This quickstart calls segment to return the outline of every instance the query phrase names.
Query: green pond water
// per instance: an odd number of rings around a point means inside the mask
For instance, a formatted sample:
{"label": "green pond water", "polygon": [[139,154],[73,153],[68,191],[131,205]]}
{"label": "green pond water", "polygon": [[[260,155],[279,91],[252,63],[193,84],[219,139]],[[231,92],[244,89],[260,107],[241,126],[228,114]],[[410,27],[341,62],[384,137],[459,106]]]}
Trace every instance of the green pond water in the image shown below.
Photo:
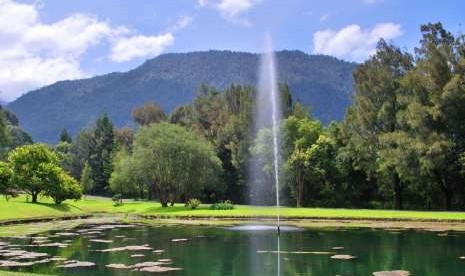
{"label": "green pond water", "polygon": [[[47,253],[48,256],[34,259],[35,261],[58,256],[71,260],[88,261],[97,264],[92,267],[58,268],[64,261],[54,261],[30,266],[3,268],[15,271],[23,271],[59,275],[132,275],[137,276],[156,275],[279,275],[294,275],[330,276],[335,275],[371,275],[375,271],[400,269],[410,271],[412,275],[425,276],[465,276],[465,260],[458,259],[465,254],[465,233],[451,232],[447,235],[424,231],[392,231],[365,229],[319,229],[295,231],[282,231],[279,239],[280,255],[276,254],[278,243],[276,232],[272,230],[249,231],[218,227],[184,226],[132,226],[128,228],[111,225],[84,225],[72,230],[48,232],[37,236],[46,236],[41,238],[0,239],[1,242],[10,243],[9,246],[1,248],[0,260],[11,260],[12,256],[1,256],[9,250],[20,250],[39,253]],[[183,270],[160,273],[150,273],[126,269],[106,268],[107,264],[120,264],[131,265],[168,258],[164,267],[179,268]],[[151,250],[107,252],[98,251],[110,248],[124,247],[130,245],[144,245]],[[307,253],[312,251],[354,255],[358,258],[353,260],[344,260],[330,259],[332,255]],[[36,245],[63,242],[63,247]],[[113,241],[109,243],[90,241],[93,239]],[[345,247],[336,251],[334,247]],[[137,258],[134,254],[144,254]],[[28,262],[24,259],[17,262]]]}

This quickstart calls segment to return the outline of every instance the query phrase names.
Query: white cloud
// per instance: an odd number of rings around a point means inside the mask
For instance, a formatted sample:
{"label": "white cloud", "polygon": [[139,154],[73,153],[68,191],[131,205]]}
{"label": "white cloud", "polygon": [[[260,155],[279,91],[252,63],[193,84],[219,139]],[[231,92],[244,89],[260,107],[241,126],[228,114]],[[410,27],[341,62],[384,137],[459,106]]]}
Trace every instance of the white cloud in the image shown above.
{"label": "white cloud", "polygon": [[245,26],[249,26],[253,24],[247,19],[242,17],[242,15],[261,3],[263,0],[221,0],[212,2],[208,0],[198,0],[199,7],[210,7],[215,9],[219,11],[222,17],[231,22],[234,23]]}
{"label": "white cloud", "polygon": [[[165,48],[173,43],[175,37],[169,31],[157,36],[144,36],[123,26],[113,26],[107,21],[103,21],[94,16],[86,14],[73,14],[53,23],[47,24],[40,20],[39,7],[33,4],[23,4],[9,0],[0,0],[0,100],[12,101],[23,93],[35,88],[53,83],[59,80],[81,78],[89,75],[81,67],[80,62],[83,55],[92,47],[100,44],[104,41],[108,41],[112,47],[110,55],[111,59],[118,62],[127,61],[133,58],[153,56],[161,53]],[[191,17],[185,16],[180,18],[172,28],[171,32],[184,28],[192,21]]]}
{"label": "white cloud", "polygon": [[125,62],[137,58],[160,55],[159,54],[166,48],[174,43],[174,37],[171,33],[167,33],[162,35],[156,36],[146,36],[142,35],[134,36],[126,38],[121,38],[116,41],[112,49],[110,57],[111,60],[117,62]]}
{"label": "white cloud", "polygon": [[358,25],[355,24],[347,26],[338,31],[328,29],[316,32],[313,36],[313,54],[326,54],[353,61],[362,61],[376,52],[376,45],[380,38],[383,38],[387,40],[401,36],[403,33],[399,24],[389,23],[380,23],[369,29],[363,29]]}
{"label": "white cloud", "polygon": [[167,29],[168,32],[175,32],[179,30],[183,29],[187,27],[191,24],[194,19],[192,16],[186,15],[182,15],[184,16],[180,16],[176,22],[172,26]]}

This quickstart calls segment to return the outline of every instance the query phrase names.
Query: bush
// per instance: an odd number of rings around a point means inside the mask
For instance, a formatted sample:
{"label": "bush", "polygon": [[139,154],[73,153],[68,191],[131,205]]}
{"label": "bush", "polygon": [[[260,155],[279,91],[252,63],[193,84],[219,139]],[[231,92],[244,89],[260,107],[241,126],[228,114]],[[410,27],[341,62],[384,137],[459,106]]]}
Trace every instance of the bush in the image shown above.
{"label": "bush", "polygon": [[114,196],[113,194],[112,200],[115,204],[115,205],[119,206],[117,205],[122,205],[122,201],[123,197],[122,194],[115,194]]}
{"label": "bush", "polygon": [[11,188],[6,189],[3,193],[4,193],[5,200],[8,201],[9,201],[10,198],[15,198],[19,196],[19,191],[15,189]]}
{"label": "bush", "polygon": [[227,201],[216,203],[211,205],[209,209],[214,210],[230,210],[234,209],[234,206],[230,200],[225,200]]}
{"label": "bush", "polygon": [[186,207],[190,207],[192,209],[196,209],[201,203],[202,202],[198,199],[194,198],[191,199],[190,198],[186,205]]}

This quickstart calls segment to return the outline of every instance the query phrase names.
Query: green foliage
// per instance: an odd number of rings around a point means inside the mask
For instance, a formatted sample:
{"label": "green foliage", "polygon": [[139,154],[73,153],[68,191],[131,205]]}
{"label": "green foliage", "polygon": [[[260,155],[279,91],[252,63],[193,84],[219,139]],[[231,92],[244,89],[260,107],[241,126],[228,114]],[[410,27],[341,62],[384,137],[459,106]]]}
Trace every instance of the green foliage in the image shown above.
{"label": "green foliage", "polygon": [[49,186],[49,181],[54,181],[47,178],[50,169],[53,169],[59,165],[59,161],[58,156],[45,145],[43,144],[35,144],[18,147],[8,154],[8,161],[10,164],[13,172],[12,181],[14,183],[22,190],[30,194],[32,198],[32,202],[37,202],[37,196]]}
{"label": "green foliage", "polygon": [[79,187],[74,179],[68,175],[59,165],[59,157],[49,147],[43,144],[35,144],[19,147],[9,153],[7,158],[12,171],[11,182],[19,188],[32,196],[32,202],[37,202],[37,197],[41,192],[53,198],[56,204],[59,204],[66,199],[79,199],[81,192]]}
{"label": "green foliage", "polygon": [[108,189],[109,180],[113,169],[112,166],[112,162],[114,146],[114,136],[113,125],[107,114],[105,113],[97,119],[94,131],[93,133],[94,145],[91,149],[91,153],[89,157],[89,164],[92,169],[94,184],[94,193],[99,194],[104,194]]}
{"label": "green foliage", "polygon": [[77,200],[81,198],[82,194],[82,191],[77,181],[73,178],[64,172],[61,168],[54,166],[49,166],[47,178],[48,178],[47,186],[45,189],[45,195],[50,197],[54,200],[55,204],[61,204],[64,200],[71,199]]}
{"label": "green foliage", "polygon": [[152,193],[158,196],[163,207],[169,203],[173,204],[179,197],[188,198],[198,195],[205,188],[216,182],[217,177],[221,170],[220,164],[211,145],[195,133],[181,126],[165,123],[161,123],[142,127],[136,136],[132,155],[122,152],[117,155],[116,165],[118,169],[113,172],[111,182],[113,191],[125,192],[136,183],[144,183]]}
{"label": "green foliage", "polygon": [[138,187],[143,185],[143,179],[139,177],[138,169],[131,155],[125,150],[120,150],[116,155],[114,159],[114,170],[111,176],[110,181],[110,188],[113,193],[122,194],[135,194]]}
{"label": "green foliage", "polygon": [[212,210],[233,210],[234,208],[234,206],[231,201],[227,200],[222,202],[221,202],[210,205],[209,209]]}
{"label": "green foliage", "polygon": [[71,143],[72,141],[72,139],[68,132],[66,128],[64,128],[60,134],[60,138],[59,140],[60,142],[64,142]]}
{"label": "green foliage", "polygon": [[13,172],[9,164],[5,162],[1,161],[0,162],[0,194],[3,194],[8,201],[11,196],[15,197],[14,196],[18,193],[15,192],[15,188],[11,180],[13,173]]}
{"label": "green foliage", "polygon": [[112,196],[112,200],[116,206],[124,205],[123,204],[123,195],[121,194],[115,194]]}
{"label": "green foliage", "polygon": [[200,206],[201,202],[200,200],[195,198],[192,198],[188,200],[186,204],[186,207],[190,207],[191,209],[195,209]]}
{"label": "green foliage", "polygon": [[8,148],[9,140],[7,128],[7,125],[4,112],[1,108],[0,110],[0,154],[2,155],[6,152]]}
{"label": "green foliage", "polygon": [[89,193],[94,187],[94,182],[92,178],[92,170],[88,162],[86,162],[83,169],[81,176],[80,183],[81,188],[84,194],[85,193]]}

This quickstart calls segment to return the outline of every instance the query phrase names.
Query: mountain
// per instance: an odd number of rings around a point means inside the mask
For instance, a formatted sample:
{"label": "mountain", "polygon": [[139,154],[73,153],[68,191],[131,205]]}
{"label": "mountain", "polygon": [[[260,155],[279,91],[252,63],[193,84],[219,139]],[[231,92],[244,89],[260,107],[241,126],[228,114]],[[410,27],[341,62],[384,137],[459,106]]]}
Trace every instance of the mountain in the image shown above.
{"label": "mountain", "polygon": [[[59,82],[27,93],[8,105],[8,109],[16,113],[24,128],[36,141],[56,142],[62,129],[67,128],[70,133],[74,134],[81,129],[90,125],[101,113],[106,112],[118,127],[132,124],[131,109],[148,101],[156,102],[169,112],[179,105],[191,102],[195,97],[197,89],[201,83],[206,83],[221,89],[230,84],[256,84],[260,54],[225,51],[205,51],[200,52],[164,54],[147,61],[140,66],[128,72],[107,74],[86,79]],[[279,81],[287,83],[291,89],[293,98],[311,107],[314,116],[325,122],[342,119],[352,94],[352,73],[357,65],[322,55],[309,55],[299,51],[278,51],[276,55],[276,62],[279,74]]]}

